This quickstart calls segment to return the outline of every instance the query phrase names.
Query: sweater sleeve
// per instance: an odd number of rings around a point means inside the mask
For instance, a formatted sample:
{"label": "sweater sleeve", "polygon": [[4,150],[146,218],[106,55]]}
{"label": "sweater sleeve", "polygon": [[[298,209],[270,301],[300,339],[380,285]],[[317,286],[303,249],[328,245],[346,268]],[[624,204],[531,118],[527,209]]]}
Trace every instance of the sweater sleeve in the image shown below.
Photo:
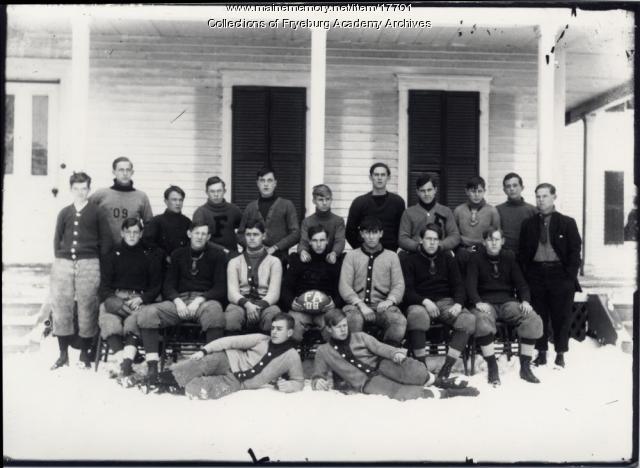
{"label": "sweater sleeve", "polygon": [[242,215],[237,231],[237,240],[240,245],[246,250],[246,242],[244,237],[244,233],[246,225],[251,218],[253,210],[253,201],[246,206],[246,207]]}
{"label": "sweater sleeve", "polygon": [[346,244],[345,237],[345,224],[343,218],[338,217],[335,224],[334,243],[332,251],[339,257],[343,252]]}
{"label": "sweater sleeve", "polygon": [[474,305],[482,301],[478,291],[478,281],[479,273],[478,264],[476,260],[476,257],[472,255],[469,259],[467,266],[466,277],[466,289],[469,301]]}
{"label": "sweater sleeve", "polygon": [[106,212],[102,209],[98,207],[97,221],[98,219],[98,230],[99,242],[100,256],[102,257],[106,255],[110,252],[113,247],[113,239],[112,235],[111,230]]}
{"label": "sweater sleeve", "polygon": [[355,250],[347,254],[342,265],[339,283],[339,293],[346,303],[352,305],[356,305],[361,302],[363,302],[353,288],[354,277],[355,275],[354,261],[353,259]]}
{"label": "sweater sleeve", "polygon": [[64,216],[66,209],[62,209],[59,213],[57,217],[54,235],[53,242],[54,256],[60,248],[62,242],[64,229]]}
{"label": "sweater sleeve", "polygon": [[326,358],[326,345],[320,345],[315,353],[313,374],[312,375],[312,387],[315,391],[316,387],[316,382],[321,379],[329,380],[329,374],[331,370]]}
{"label": "sweater sleeve", "polygon": [[298,274],[299,260],[296,253],[292,253],[289,257],[289,261],[288,262],[289,266],[283,274],[283,278],[281,292],[281,303],[285,311],[289,310],[294,299],[295,299],[296,285],[296,281]]}
{"label": "sweater sleeve", "polygon": [[440,245],[443,250],[452,250],[456,248],[461,242],[461,237],[459,231],[458,226],[451,210],[448,210],[446,217],[445,224],[445,238],[441,241]]}
{"label": "sweater sleeve", "polygon": [[286,352],[285,356],[287,368],[286,372],[288,375],[289,381],[295,384],[294,388],[291,390],[284,393],[290,393],[300,391],[304,388],[304,376],[302,364],[299,353],[295,349],[291,349]]}
{"label": "sweater sleeve", "polygon": [[267,293],[264,297],[263,300],[272,305],[276,304],[280,297],[280,293],[282,278],[282,264],[278,258],[272,257],[270,258],[273,260],[270,268],[270,276],[269,287]]}
{"label": "sweater sleeve", "polygon": [[153,217],[144,228],[143,233],[143,240],[146,246],[156,248],[160,247],[160,239],[159,241],[160,234],[160,230],[159,221],[157,217]]}
{"label": "sweater sleeve", "polygon": [[115,293],[115,290],[112,285],[112,281],[114,265],[113,264],[114,257],[112,254],[108,254],[104,256],[100,266],[100,276],[99,299],[100,302],[104,302],[106,298]]}
{"label": "sweater sleeve", "polygon": [[255,334],[240,335],[236,335],[219,338],[208,343],[204,347],[208,353],[212,353],[232,349],[245,350],[250,349],[257,345],[261,342],[270,339],[268,336],[262,334],[254,333]]}
{"label": "sweater sleeve", "polygon": [[304,250],[308,252],[309,251],[308,224],[308,218],[305,218],[302,222],[300,230],[300,242],[297,251],[299,253]]}
{"label": "sweater sleeve", "polygon": [[153,303],[156,298],[160,293],[162,289],[162,265],[164,258],[164,251],[160,249],[155,249],[149,253],[148,278],[149,278],[148,287],[142,296],[143,302],[145,304]]}
{"label": "sweater sleeve", "polygon": [[491,219],[491,227],[494,229],[500,229],[500,216],[496,208],[492,206]]}
{"label": "sweater sleeve", "polygon": [[424,298],[417,293],[415,289],[416,278],[415,277],[416,273],[414,265],[410,255],[405,257],[401,264],[403,269],[403,273],[405,282],[405,305],[409,306],[412,305],[421,305]]}
{"label": "sweater sleeve", "polygon": [[362,243],[358,229],[362,216],[362,209],[360,199],[356,198],[352,203],[349,209],[345,233],[347,240],[353,249],[356,249],[360,247]]}
{"label": "sweater sleeve", "polygon": [[275,244],[279,250],[283,251],[286,253],[290,247],[294,246],[300,239],[300,228],[296,210],[295,207],[291,201],[287,200],[285,211],[285,219],[288,234]]}
{"label": "sweater sleeve", "polygon": [[222,301],[227,296],[226,261],[224,253],[218,249],[213,249],[214,277],[213,286],[202,294],[208,300],[213,300]]}
{"label": "sweater sleeve", "polygon": [[149,222],[153,217],[153,214],[149,199],[147,195],[145,194],[143,198],[143,205],[142,210],[141,217],[145,224]]}
{"label": "sweater sleeve", "polygon": [[402,301],[404,295],[405,289],[405,283],[398,255],[394,252],[392,252],[391,259],[391,289],[387,297],[388,300],[393,300],[396,305],[399,305]]}
{"label": "sweater sleeve", "polygon": [[412,227],[412,221],[408,211],[406,209],[401,217],[399,229],[399,246],[406,251],[413,252],[417,250],[419,246],[419,242],[413,239],[411,235]]}
{"label": "sweater sleeve", "polygon": [[396,353],[400,352],[406,355],[407,349],[397,348],[381,342],[367,333],[361,332],[362,337],[365,345],[369,351],[378,356],[382,358],[388,359],[392,359]]}
{"label": "sweater sleeve", "polygon": [[242,257],[238,256],[230,260],[227,266],[227,295],[229,302],[234,304],[239,305],[239,301],[245,297],[240,293],[240,281],[238,273],[239,266],[238,263]]}
{"label": "sweater sleeve", "polygon": [[202,207],[198,207],[195,211],[192,218],[193,222],[198,224],[201,223],[208,224],[204,213],[205,213],[203,208]]}
{"label": "sweater sleeve", "polygon": [[163,293],[164,299],[172,301],[179,296],[178,287],[178,266],[179,258],[176,254],[177,251],[171,254],[171,261],[167,269],[163,286]]}
{"label": "sweater sleeve", "polygon": [[457,261],[451,252],[445,252],[448,271],[448,278],[450,290],[452,291],[454,302],[464,306],[466,300],[465,287],[463,279]]}
{"label": "sweater sleeve", "polygon": [[519,300],[522,301],[531,302],[530,289],[518,264],[515,259],[515,255],[513,253],[509,252],[510,269],[513,283],[515,287]]}

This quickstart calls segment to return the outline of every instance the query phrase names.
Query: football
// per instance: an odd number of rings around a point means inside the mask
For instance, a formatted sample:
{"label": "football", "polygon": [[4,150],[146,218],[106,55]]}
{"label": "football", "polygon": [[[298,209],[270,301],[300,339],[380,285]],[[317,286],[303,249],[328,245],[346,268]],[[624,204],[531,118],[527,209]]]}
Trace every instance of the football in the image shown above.
{"label": "football", "polygon": [[303,312],[314,314],[321,314],[334,307],[331,297],[319,290],[309,290],[297,297],[295,301],[301,308]]}

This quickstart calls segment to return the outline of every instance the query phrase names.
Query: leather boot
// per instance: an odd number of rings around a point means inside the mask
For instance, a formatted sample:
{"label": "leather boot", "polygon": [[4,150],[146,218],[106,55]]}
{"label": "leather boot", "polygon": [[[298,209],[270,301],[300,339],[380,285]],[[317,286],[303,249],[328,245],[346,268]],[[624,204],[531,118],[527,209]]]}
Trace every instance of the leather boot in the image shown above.
{"label": "leather boot", "polygon": [[520,356],[520,377],[524,380],[531,383],[540,383],[540,381],[533,373],[530,367],[531,360],[531,356]]}

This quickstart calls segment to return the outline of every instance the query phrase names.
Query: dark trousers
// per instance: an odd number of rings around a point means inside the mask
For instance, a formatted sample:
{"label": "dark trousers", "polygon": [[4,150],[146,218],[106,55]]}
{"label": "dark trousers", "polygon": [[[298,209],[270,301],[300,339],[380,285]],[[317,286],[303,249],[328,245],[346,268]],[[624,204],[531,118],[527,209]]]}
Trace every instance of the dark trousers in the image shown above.
{"label": "dark trousers", "polygon": [[527,278],[530,288],[532,300],[531,304],[543,321],[543,334],[536,344],[536,349],[543,351],[548,350],[549,326],[549,321],[553,330],[554,350],[559,353],[567,352],[570,330],[570,326],[575,290],[575,279],[568,276],[561,265],[549,266],[533,263],[527,274]]}

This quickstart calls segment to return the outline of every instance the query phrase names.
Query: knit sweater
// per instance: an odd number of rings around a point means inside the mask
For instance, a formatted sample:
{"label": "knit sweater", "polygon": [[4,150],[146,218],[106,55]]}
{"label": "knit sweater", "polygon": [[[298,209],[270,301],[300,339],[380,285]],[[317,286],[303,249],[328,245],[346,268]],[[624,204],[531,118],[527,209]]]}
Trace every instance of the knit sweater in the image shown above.
{"label": "knit sweater", "polygon": [[405,209],[405,202],[400,196],[394,193],[388,192],[384,195],[384,201],[379,205],[375,202],[372,192],[370,192],[355,198],[350,207],[346,227],[346,237],[350,245],[355,249],[359,248],[362,244],[362,240],[360,236],[358,227],[363,219],[367,216],[373,216],[377,218],[382,222],[383,228],[383,236],[381,242],[385,249],[391,250],[395,252],[398,248],[398,232],[402,215]]}
{"label": "knit sweater", "polygon": [[127,218],[131,217],[142,219],[144,223],[148,223],[152,219],[153,215],[151,207],[147,196],[144,192],[134,189],[132,184],[126,187],[118,185],[114,182],[113,187],[99,189],[95,193],[91,195],[90,200],[95,203],[105,211],[111,230],[114,245],[118,245],[122,237],[120,233],[123,221]]}
{"label": "knit sweater", "polygon": [[420,247],[418,252],[411,253],[404,258],[402,264],[406,288],[405,299],[405,305],[421,305],[424,300],[428,298],[434,302],[444,298],[453,298],[454,302],[463,305],[465,300],[465,287],[458,266],[457,262],[450,251],[443,251],[440,247],[432,257],[435,265],[435,272],[431,267],[430,256]]}
{"label": "knit sweater", "polygon": [[269,210],[266,221],[260,212],[257,199],[248,204],[242,216],[238,230],[238,242],[245,248],[244,232],[246,224],[251,220],[260,220],[265,224],[266,230],[266,236],[264,242],[265,247],[276,246],[280,251],[287,252],[289,248],[296,244],[300,238],[300,229],[297,214],[293,203],[289,200],[279,197],[278,196]]}
{"label": "knit sweater", "polygon": [[155,216],[145,227],[143,233],[143,239],[146,245],[162,249],[167,256],[178,248],[188,246],[190,241],[186,233],[190,227],[191,222],[189,218],[180,213],[176,213],[166,210],[163,214]]}
{"label": "knit sweater", "polygon": [[[271,255],[267,255],[260,263],[258,267],[258,280],[257,291],[262,300],[271,305],[276,304],[280,297],[280,292],[282,277],[282,264],[279,259]],[[228,299],[230,303],[241,305],[248,299],[251,291],[251,286],[249,282],[249,273],[248,264],[244,254],[229,260],[227,268],[227,279]]]}
{"label": "knit sweater", "polygon": [[298,253],[292,253],[289,257],[288,262],[289,266],[284,275],[281,294],[282,298],[281,302],[285,310],[289,310],[294,299],[304,292],[314,289],[320,290],[331,297],[337,307],[340,307],[342,302],[338,291],[338,284],[341,266],[339,262],[335,264],[330,264],[325,261],[325,254],[316,254],[312,249],[310,252],[311,260],[307,263],[303,263],[300,259]]}
{"label": "knit sweater", "polygon": [[460,242],[460,234],[455,220],[452,211],[447,207],[436,202],[431,210],[427,210],[419,203],[410,207],[402,214],[399,231],[399,244],[401,248],[410,252],[416,252],[421,242],[420,234],[420,230],[428,224],[433,223],[439,225],[443,230],[445,237],[440,242],[440,247],[445,250],[452,250],[456,248]]}
{"label": "knit sweater", "polygon": [[354,357],[367,367],[359,367],[343,357],[337,344],[331,342],[320,345],[317,349],[314,362],[313,380],[314,386],[317,379],[328,379],[332,370],[353,387],[361,391],[367,382],[374,374],[369,368],[377,368],[381,359],[392,359],[395,354],[399,352],[406,353],[406,349],[396,348],[380,342],[370,335],[364,332],[353,332],[348,339],[348,344]]}
{"label": "knit sweater", "polygon": [[361,248],[347,253],[342,265],[339,284],[339,290],[340,294],[347,304],[356,305],[364,301],[367,305],[374,306],[385,300],[391,300],[396,304],[401,303],[405,289],[405,284],[398,255],[394,252],[384,249],[375,253],[367,253]]}
{"label": "knit sweater", "polygon": [[513,201],[509,199],[505,202],[496,206],[500,218],[501,228],[503,231],[505,239],[505,243],[504,247],[510,249],[518,255],[520,230],[523,221],[536,214],[537,210],[535,206],[525,202],[524,198],[521,198],[520,201]]}
{"label": "knit sweater", "polygon": [[208,225],[211,236],[211,241],[222,246],[232,252],[238,252],[238,247],[236,230],[240,225],[242,217],[242,211],[235,205],[224,200],[218,204],[214,204],[208,201],[196,209],[193,216],[194,223],[204,223]]}
{"label": "knit sweater", "polygon": [[189,292],[201,292],[203,297],[208,300],[224,301],[226,297],[226,259],[224,253],[219,249],[206,244],[205,249],[199,252],[203,255],[196,260],[196,275],[192,274],[193,255],[195,255],[190,246],[177,249],[171,255],[171,262],[167,271],[163,289],[164,300],[174,300],[180,293]]}
{"label": "knit sweater", "polygon": [[500,218],[497,209],[483,201],[480,207],[477,211],[477,224],[472,224],[472,210],[468,203],[464,203],[455,208],[453,214],[461,235],[462,245],[467,246],[481,244],[483,240],[482,233],[490,228],[500,228]]}
{"label": "knit sweater", "polygon": [[241,388],[248,389],[255,389],[272,382],[283,376],[288,374],[288,380],[295,383],[298,390],[302,390],[304,385],[304,377],[302,365],[299,355],[295,349],[291,348],[279,356],[273,359],[263,368],[259,365],[269,350],[270,337],[262,334],[249,334],[247,335],[231,336],[220,338],[209,343],[204,348],[210,353],[224,351],[228,359],[230,368],[233,373],[250,371],[256,367],[261,370],[254,377],[241,381]]}
{"label": "knit sweater", "polygon": [[57,218],[54,236],[54,254],[56,258],[62,258],[72,260],[92,258],[97,258],[108,253],[113,243],[107,218],[104,213],[96,204],[89,202],[78,212],[73,203],[60,211]]}
{"label": "knit sweater", "polygon": [[[480,302],[495,303],[500,304],[515,300],[514,295],[515,290],[520,301],[530,302],[530,291],[519,266],[512,251],[502,249],[497,257],[491,257],[483,247],[479,253],[470,257],[467,267],[466,284],[469,301],[473,304]],[[496,275],[492,261],[497,262],[498,274]]]}
{"label": "knit sweater", "polygon": [[311,252],[309,241],[308,232],[311,227],[321,225],[327,230],[328,241],[327,252],[335,252],[337,256],[341,255],[345,247],[345,224],[343,218],[332,213],[331,211],[323,212],[316,210],[316,212],[303,220],[301,227],[301,236],[298,251],[303,251]]}
{"label": "knit sweater", "polygon": [[104,301],[109,296],[115,294],[116,289],[132,290],[139,291],[144,304],[152,303],[161,291],[162,285],[162,251],[154,248],[147,248],[140,242],[132,247],[122,241],[120,245],[109,253],[104,259],[101,265],[101,280],[99,292],[100,302]]}

